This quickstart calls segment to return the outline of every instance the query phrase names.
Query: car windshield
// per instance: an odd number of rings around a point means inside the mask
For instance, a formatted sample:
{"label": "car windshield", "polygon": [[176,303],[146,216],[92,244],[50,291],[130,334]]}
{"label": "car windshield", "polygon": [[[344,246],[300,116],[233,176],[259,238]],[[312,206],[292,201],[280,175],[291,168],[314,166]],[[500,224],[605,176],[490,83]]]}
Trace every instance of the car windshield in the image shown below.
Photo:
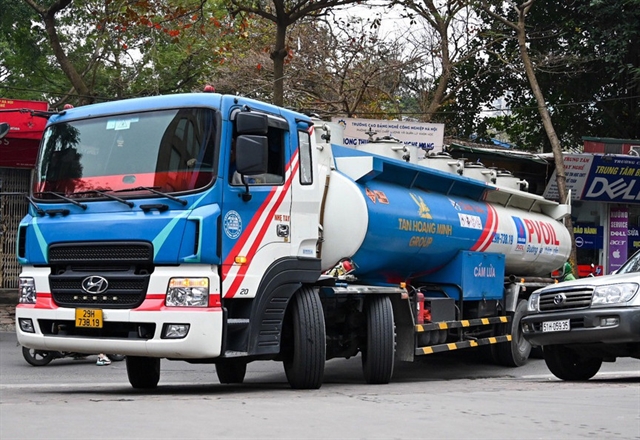
{"label": "car windshield", "polygon": [[617,271],[618,274],[631,273],[640,273],[640,251],[638,251]]}
{"label": "car windshield", "polygon": [[143,187],[151,187],[166,193],[188,191],[206,186],[215,179],[216,163],[215,141],[216,137],[215,114],[212,109],[174,109],[79,120],[55,124],[48,127],[44,134],[34,184],[35,198],[48,199],[56,198],[53,193],[69,196],[85,197],[93,191],[120,191]]}

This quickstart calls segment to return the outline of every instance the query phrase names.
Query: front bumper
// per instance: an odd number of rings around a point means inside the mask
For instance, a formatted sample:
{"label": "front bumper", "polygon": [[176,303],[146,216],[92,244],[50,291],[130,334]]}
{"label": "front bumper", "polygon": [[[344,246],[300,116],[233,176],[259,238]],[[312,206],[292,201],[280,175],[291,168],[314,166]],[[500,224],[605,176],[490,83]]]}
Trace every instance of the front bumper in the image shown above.
{"label": "front bumper", "polygon": [[[138,356],[183,359],[197,359],[218,357],[221,353],[223,326],[223,312],[221,308],[198,309],[183,309],[165,308],[156,311],[148,310],[141,311],[104,309],[104,328],[100,330],[79,330],[69,327],[67,331],[64,326],[74,326],[76,309],[70,308],[43,309],[25,305],[17,305],[16,310],[16,331],[19,344],[26,347],[43,350],[64,351],[87,353],[115,353],[133,356]],[[183,339],[161,339],[164,324],[189,324],[190,328],[188,333]],[[35,333],[24,332],[20,326],[20,319],[31,319]],[[145,332],[139,332],[140,327]]]}
{"label": "front bumper", "polygon": [[[530,314],[522,318],[521,322],[523,335],[533,345],[543,346],[547,345],[594,344],[613,344],[640,343],[640,307],[612,307],[608,308],[585,309],[547,313]],[[542,332],[542,323],[545,322],[565,320],[570,319],[570,330],[566,331]],[[614,319],[618,322],[613,325],[603,325],[604,319]]]}

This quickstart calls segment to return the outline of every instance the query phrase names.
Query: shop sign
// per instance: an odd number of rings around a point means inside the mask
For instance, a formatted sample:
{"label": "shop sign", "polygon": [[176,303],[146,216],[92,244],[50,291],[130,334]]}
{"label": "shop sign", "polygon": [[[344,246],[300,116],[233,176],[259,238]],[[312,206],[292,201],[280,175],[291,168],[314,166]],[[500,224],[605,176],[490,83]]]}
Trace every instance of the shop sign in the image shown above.
{"label": "shop sign", "polygon": [[575,242],[578,249],[603,249],[603,226],[598,226],[575,224],[573,229]]}
{"label": "shop sign", "polygon": [[[572,191],[572,200],[584,200],[627,203],[640,203],[640,157],[620,155],[602,155],[581,154],[577,155],[563,155],[566,178],[566,189]],[[555,170],[544,192],[543,197],[554,200],[559,200],[558,196]]]}
{"label": "shop sign", "polygon": [[610,209],[609,240],[609,273],[619,268],[627,260],[628,240],[628,208],[624,207],[613,207]]}
{"label": "shop sign", "polygon": [[638,227],[629,227],[628,232],[628,237],[629,251],[628,255],[632,255],[634,253],[638,250],[640,250],[640,231]]}

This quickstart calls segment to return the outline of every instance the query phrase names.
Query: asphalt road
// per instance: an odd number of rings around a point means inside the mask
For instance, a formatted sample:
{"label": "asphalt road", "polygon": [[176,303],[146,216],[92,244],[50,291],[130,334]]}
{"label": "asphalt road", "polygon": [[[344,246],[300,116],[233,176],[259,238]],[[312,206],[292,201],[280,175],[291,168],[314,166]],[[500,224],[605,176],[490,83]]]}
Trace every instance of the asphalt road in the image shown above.
{"label": "asphalt road", "polygon": [[543,361],[535,359],[523,367],[514,369],[498,367],[480,359],[470,351],[429,356],[414,364],[397,363],[392,384],[375,386],[364,384],[359,358],[329,361],[321,390],[297,391],[289,389],[281,363],[257,362],[249,365],[245,382],[241,385],[220,385],[213,365],[197,365],[163,360],[160,384],[156,390],[141,392],[129,387],[124,361],[98,368],[95,355],[84,360],[59,359],[44,367],[33,367],[25,363],[13,333],[0,333],[0,439],[109,439],[113,438],[150,439],[239,439],[250,438],[299,439],[484,438],[499,439],[568,438],[627,439],[640,438],[640,362],[627,358],[604,366],[593,380],[582,383],[561,382],[549,373]]}

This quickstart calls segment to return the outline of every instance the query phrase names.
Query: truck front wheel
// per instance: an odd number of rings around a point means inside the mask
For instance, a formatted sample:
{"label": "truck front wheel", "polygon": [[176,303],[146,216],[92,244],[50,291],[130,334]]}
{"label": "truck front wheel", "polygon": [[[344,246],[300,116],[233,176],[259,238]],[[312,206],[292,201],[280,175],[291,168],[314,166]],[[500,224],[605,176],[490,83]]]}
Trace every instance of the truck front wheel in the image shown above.
{"label": "truck front wheel", "polygon": [[326,331],[322,304],[318,295],[312,288],[303,287],[293,296],[289,318],[291,334],[289,346],[284,348],[285,352],[284,369],[290,386],[295,389],[318,389],[322,385],[326,356]]}
{"label": "truck front wheel", "polygon": [[366,345],[362,349],[362,358],[364,378],[368,384],[386,384],[390,382],[393,372],[395,353],[395,326],[391,301],[388,296],[371,297],[366,303],[367,335]]}
{"label": "truck front wheel", "polygon": [[602,364],[602,358],[584,357],[562,345],[543,346],[543,354],[546,365],[553,374],[560,379],[567,381],[585,381],[593,377],[599,370]]}
{"label": "truck front wheel", "polygon": [[156,387],[159,381],[160,375],[160,359],[158,358],[126,356],[126,368],[129,381],[133,388],[140,389],[152,389]]}

